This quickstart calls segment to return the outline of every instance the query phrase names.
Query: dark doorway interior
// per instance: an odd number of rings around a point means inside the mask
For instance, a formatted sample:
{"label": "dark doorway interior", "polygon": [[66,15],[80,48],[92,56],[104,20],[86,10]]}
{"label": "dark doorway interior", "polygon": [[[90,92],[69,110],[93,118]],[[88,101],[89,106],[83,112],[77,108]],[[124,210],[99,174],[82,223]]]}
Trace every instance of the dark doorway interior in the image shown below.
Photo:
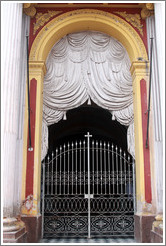
{"label": "dark doorway interior", "polygon": [[120,146],[123,150],[127,150],[127,128],[119,123],[118,121],[112,120],[112,116],[110,112],[98,106],[92,102],[91,105],[84,104],[77,108],[67,111],[67,120],[63,120],[53,125],[49,126],[49,152],[54,151],[56,147],[62,144],[73,141],[84,139],[84,135],[89,131],[93,135],[93,139],[98,139],[107,141],[107,140],[112,142],[116,145]]}

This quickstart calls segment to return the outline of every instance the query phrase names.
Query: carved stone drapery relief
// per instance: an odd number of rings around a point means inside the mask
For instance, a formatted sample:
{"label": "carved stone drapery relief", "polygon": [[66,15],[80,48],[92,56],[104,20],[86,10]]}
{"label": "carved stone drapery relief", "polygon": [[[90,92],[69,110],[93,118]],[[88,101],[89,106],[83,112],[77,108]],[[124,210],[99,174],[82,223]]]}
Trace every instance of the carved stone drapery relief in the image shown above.
{"label": "carved stone drapery relief", "polygon": [[128,150],[134,157],[134,134],[133,97],[132,80],[130,72],[130,61],[127,52],[120,42],[105,34],[97,32],[88,31],[84,32],[69,34],[54,45],[46,61],[47,72],[44,79],[43,98],[43,111],[42,154],[42,160],[47,153],[48,145],[48,126],[56,123],[62,119],[68,110],[78,107],[84,103],[90,98],[92,100],[99,106],[109,111],[112,115],[112,120],[116,120],[128,127]]}

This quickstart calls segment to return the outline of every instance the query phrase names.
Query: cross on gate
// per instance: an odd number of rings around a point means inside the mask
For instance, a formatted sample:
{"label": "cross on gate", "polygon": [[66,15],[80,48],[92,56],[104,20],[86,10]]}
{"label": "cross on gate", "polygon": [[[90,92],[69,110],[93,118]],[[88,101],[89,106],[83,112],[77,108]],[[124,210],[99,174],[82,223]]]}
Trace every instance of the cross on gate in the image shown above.
{"label": "cross on gate", "polygon": [[91,133],[87,132],[87,135],[84,136],[87,137],[88,139],[93,136],[89,134]]}

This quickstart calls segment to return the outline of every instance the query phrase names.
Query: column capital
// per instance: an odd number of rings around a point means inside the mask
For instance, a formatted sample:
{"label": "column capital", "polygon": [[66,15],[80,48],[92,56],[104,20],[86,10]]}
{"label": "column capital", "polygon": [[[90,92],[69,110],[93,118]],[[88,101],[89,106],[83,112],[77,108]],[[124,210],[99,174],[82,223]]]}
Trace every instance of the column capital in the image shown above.
{"label": "column capital", "polygon": [[31,74],[40,75],[42,72],[44,76],[46,73],[46,66],[44,61],[29,61],[29,72],[31,76]]}
{"label": "column capital", "polygon": [[45,61],[29,61],[29,68],[33,70],[39,71],[43,71],[45,75],[46,72],[46,68]]}
{"label": "column capital", "polygon": [[34,17],[36,14],[36,8],[37,4],[35,3],[24,3],[23,6],[23,12],[27,15],[31,17]]}
{"label": "column capital", "polygon": [[145,19],[153,15],[154,15],[154,3],[145,3],[144,2],[143,7],[141,11],[141,18],[144,19]]}
{"label": "column capital", "polygon": [[140,77],[145,78],[143,77],[149,76],[149,61],[145,61],[140,60],[132,62],[130,69],[131,74],[133,78],[133,81],[136,77]]}

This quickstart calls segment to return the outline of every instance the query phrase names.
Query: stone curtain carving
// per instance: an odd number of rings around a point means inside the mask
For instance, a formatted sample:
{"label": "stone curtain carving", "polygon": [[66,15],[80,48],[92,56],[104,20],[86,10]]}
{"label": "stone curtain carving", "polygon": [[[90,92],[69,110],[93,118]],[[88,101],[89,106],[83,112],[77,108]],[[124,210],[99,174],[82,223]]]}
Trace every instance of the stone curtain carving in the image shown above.
{"label": "stone curtain carving", "polygon": [[123,125],[128,126],[128,151],[134,156],[135,149],[134,145],[133,108],[133,99],[132,80],[130,72],[130,61],[127,52],[120,42],[105,34],[97,32],[87,31],[77,33],[69,34],[54,45],[48,56],[46,64],[47,72],[44,79],[43,100],[43,116],[42,149],[42,160],[47,153],[48,143],[48,131],[47,127],[52,124],[56,123],[65,117],[66,111],[78,107],[84,103],[89,99],[91,99],[99,106],[110,111],[113,120],[117,120]]}

